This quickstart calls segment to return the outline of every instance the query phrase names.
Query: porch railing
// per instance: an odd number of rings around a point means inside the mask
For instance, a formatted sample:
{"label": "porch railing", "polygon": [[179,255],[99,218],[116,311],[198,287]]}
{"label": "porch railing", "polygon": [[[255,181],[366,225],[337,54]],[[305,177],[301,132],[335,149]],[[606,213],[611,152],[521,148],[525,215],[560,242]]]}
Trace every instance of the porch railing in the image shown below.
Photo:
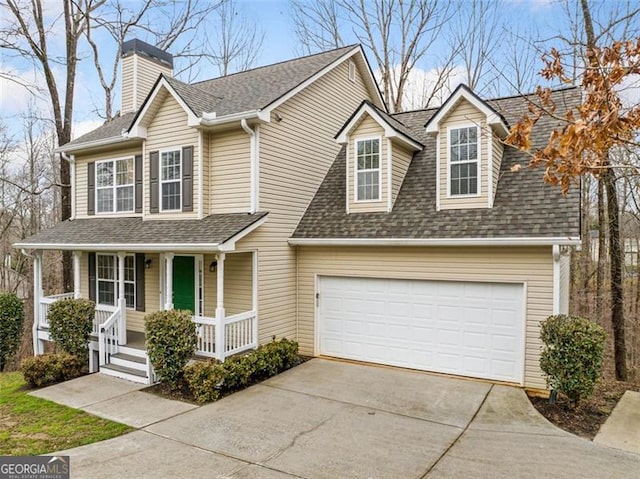
{"label": "porch railing", "polygon": [[198,338],[197,340],[196,355],[215,358],[222,361],[227,357],[257,347],[257,316],[256,311],[248,311],[226,317],[222,321],[224,327],[220,327],[220,318],[204,317],[197,316],[192,318],[196,325]]}
{"label": "porch railing", "polygon": [[40,298],[39,312],[38,317],[38,323],[40,328],[49,328],[50,326],[48,320],[48,314],[50,306],[55,302],[59,300],[66,299],[74,298],[74,293],[61,293],[63,294],[58,294],[44,297]]}
{"label": "porch railing", "polygon": [[110,363],[110,357],[118,352],[118,344],[121,315],[121,311],[118,307],[105,322],[99,325],[98,330],[99,363],[101,366]]}

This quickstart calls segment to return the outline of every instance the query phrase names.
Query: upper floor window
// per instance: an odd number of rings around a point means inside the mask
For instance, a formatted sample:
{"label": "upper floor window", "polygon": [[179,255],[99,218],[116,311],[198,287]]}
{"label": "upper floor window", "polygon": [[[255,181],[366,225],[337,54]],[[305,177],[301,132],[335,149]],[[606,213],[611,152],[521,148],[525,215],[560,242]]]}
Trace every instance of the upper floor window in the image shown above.
{"label": "upper floor window", "polygon": [[182,206],[181,197],[181,181],[182,177],[181,170],[181,150],[174,150],[172,151],[166,151],[161,153],[161,211],[180,210]]}
{"label": "upper floor window", "polygon": [[478,189],[479,158],[478,151],[478,128],[474,126],[449,130],[449,182],[450,180],[449,191],[451,196],[472,195],[478,195]]}
{"label": "upper floor window", "polygon": [[[97,301],[99,304],[116,305],[117,300],[118,282],[119,272],[117,255],[107,254],[96,254],[96,260],[97,264],[96,273]],[[135,286],[136,275],[135,270],[135,255],[126,255],[124,262],[124,281],[126,305],[127,308],[135,308],[136,303],[135,296],[136,287]]]}
{"label": "upper floor window", "polygon": [[96,162],[96,209],[98,213],[127,212],[134,212],[134,158],[126,158],[128,159],[109,160]]}
{"label": "upper floor window", "polygon": [[380,139],[356,140],[356,201],[371,201],[380,199],[381,174],[380,155]]}

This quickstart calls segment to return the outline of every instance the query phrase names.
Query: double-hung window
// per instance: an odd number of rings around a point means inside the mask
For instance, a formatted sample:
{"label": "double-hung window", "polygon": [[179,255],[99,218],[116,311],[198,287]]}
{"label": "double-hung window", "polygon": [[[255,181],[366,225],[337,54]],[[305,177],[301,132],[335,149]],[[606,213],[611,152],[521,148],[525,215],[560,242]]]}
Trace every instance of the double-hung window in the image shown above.
{"label": "double-hung window", "polygon": [[356,140],[356,201],[374,201],[380,199],[381,172],[380,157],[380,139]]}
{"label": "double-hung window", "polygon": [[181,210],[181,154],[180,150],[162,152],[160,165],[161,175],[161,211]]}
{"label": "double-hung window", "polygon": [[473,195],[478,195],[478,190],[479,157],[478,146],[478,128],[474,126],[449,130],[449,142],[450,196]]}
{"label": "double-hung window", "polygon": [[125,159],[111,160],[101,161],[96,163],[96,211],[99,213],[130,212],[134,211],[134,158],[127,158]]}
{"label": "double-hung window", "polygon": [[[97,276],[96,281],[97,293],[96,297],[99,304],[111,305],[115,306],[117,302],[119,272],[117,255],[107,254],[96,254],[97,267],[96,270]],[[135,292],[135,282],[136,276],[134,255],[126,255],[124,261],[124,284],[126,304],[126,308],[135,308],[136,303]]]}

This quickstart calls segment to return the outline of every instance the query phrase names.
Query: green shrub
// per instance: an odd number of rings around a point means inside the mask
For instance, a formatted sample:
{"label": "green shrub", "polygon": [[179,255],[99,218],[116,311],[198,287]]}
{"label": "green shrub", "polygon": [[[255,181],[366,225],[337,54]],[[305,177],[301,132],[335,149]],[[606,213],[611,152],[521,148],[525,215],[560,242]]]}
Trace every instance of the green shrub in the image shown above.
{"label": "green shrub", "polygon": [[88,353],[88,346],[93,325],[95,310],[95,303],[87,299],[77,299],[71,298],[57,301],[50,305],[48,316],[50,337],[61,350],[84,361]]}
{"label": "green shrub", "polygon": [[223,390],[224,378],[225,372],[220,362],[214,359],[205,361],[197,361],[189,365],[184,368],[184,378],[188,385],[190,392],[199,403],[203,403],[215,401],[220,398]]}
{"label": "green shrub", "polygon": [[197,340],[196,329],[191,317],[191,312],[184,310],[171,310],[167,311],[159,311],[145,315],[145,327],[147,347],[150,360],[161,383],[165,384],[172,388],[177,388],[182,378],[184,367],[195,352]]}
{"label": "green shrub", "polygon": [[75,378],[80,376],[82,371],[82,363],[76,356],[66,353],[55,353],[36,356],[28,358],[22,361],[21,370],[26,382],[33,387],[40,387]]}
{"label": "green shrub", "polygon": [[16,352],[20,344],[24,321],[24,310],[22,301],[13,293],[0,293],[0,371],[3,371],[5,366],[9,360]]}
{"label": "green shrub", "polygon": [[298,344],[293,341],[283,339],[262,346],[244,355],[228,357],[223,364],[216,360],[198,361],[185,367],[184,372],[184,377],[194,398],[201,403],[215,401],[223,395],[236,390],[244,388],[251,384],[275,375],[300,363],[301,359],[298,354]]}
{"label": "green shrub", "polygon": [[540,358],[540,366],[545,375],[548,386],[555,390],[564,394],[574,406],[582,399],[592,394],[600,374],[606,335],[604,329],[590,320],[583,318],[557,315],[548,317],[542,324],[541,331],[541,338],[545,345]]}

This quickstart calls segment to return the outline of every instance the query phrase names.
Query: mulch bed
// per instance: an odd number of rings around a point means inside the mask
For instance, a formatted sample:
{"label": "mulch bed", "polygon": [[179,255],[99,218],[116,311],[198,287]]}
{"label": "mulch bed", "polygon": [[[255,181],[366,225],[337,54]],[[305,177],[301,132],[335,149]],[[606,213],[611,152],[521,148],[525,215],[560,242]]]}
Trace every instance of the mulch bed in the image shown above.
{"label": "mulch bed", "polygon": [[640,380],[629,382],[622,382],[609,378],[605,378],[600,381],[593,395],[579,404],[575,409],[571,407],[567,399],[559,395],[554,405],[550,404],[547,399],[536,397],[530,397],[531,402],[537,410],[551,422],[562,429],[582,437],[592,440],[598,432],[601,426],[609,416],[615,406],[626,390],[640,391]]}

